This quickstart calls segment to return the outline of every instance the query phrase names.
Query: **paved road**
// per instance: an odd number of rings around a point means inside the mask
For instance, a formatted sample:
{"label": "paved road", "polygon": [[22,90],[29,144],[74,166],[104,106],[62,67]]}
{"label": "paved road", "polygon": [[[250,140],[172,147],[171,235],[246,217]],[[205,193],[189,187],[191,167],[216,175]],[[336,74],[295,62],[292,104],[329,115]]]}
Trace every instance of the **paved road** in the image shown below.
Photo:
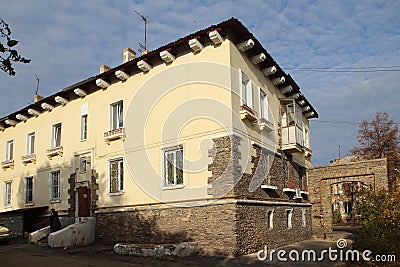
{"label": "paved road", "polygon": [[[10,244],[6,245],[0,246],[0,266],[10,266],[14,267],[25,266],[33,267],[40,266],[58,267],[65,266],[94,266],[98,267],[109,266],[163,266],[172,267],[195,266],[343,266],[344,262],[338,262],[334,263],[326,259],[322,262],[293,262],[289,260],[285,262],[278,261],[275,254],[273,261],[261,261],[257,259],[257,254],[248,255],[236,258],[218,257],[194,257],[157,260],[118,255],[112,253],[112,248],[96,245],[78,248],[60,249],[52,249],[48,247],[27,244],[25,240],[13,240]],[[321,250],[331,248],[336,249],[336,239],[345,237],[350,244],[353,228],[343,227],[334,230],[334,240],[309,240],[301,242],[289,246],[281,247],[288,253],[292,250],[302,251],[312,249],[316,250],[318,256]]]}

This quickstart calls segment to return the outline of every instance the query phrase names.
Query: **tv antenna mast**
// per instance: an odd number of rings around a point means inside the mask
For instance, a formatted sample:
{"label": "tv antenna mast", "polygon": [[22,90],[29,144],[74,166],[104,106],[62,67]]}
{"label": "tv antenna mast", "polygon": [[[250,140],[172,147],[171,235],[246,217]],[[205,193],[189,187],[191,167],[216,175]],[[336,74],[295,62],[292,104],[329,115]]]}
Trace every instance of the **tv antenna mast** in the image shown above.
{"label": "tv antenna mast", "polygon": [[147,52],[147,18],[143,15],[135,10],[134,12],[139,15],[142,19],[144,23],[144,45],[140,43],[139,42],[140,47],[144,50],[143,51]]}
{"label": "tv antenna mast", "polygon": [[40,80],[37,74],[35,72],[36,81],[37,79],[37,84],[35,92],[35,95],[38,95],[39,88]]}

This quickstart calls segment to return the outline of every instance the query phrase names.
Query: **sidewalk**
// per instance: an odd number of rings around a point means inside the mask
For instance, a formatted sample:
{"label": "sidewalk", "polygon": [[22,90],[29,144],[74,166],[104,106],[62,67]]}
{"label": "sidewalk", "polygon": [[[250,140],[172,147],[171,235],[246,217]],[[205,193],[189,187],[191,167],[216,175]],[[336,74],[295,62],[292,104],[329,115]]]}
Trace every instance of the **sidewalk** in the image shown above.
{"label": "sidewalk", "polygon": [[[237,257],[213,257],[195,256],[183,258],[172,258],[158,259],[144,258],[120,255],[114,254],[112,246],[107,246],[96,244],[83,247],[77,247],[61,249],[52,249],[48,247],[39,246],[26,243],[26,240],[14,240],[8,245],[4,246],[0,246],[0,262],[6,263],[6,266],[78,266],[94,266],[98,267],[115,265],[122,266],[162,266],[173,267],[196,266],[344,266],[345,262],[331,262],[326,256],[324,261],[310,262],[299,261],[297,262],[290,261],[284,262],[278,260],[275,252],[273,261],[259,261],[256,253],[249,255]],[[286,258],[291,250],[296,250],[300,252],[313,249],[319,254],[324,249],[332,248],[337,249],[336,240],[340,238],[345,238],[350,245],[352,234],[355,228],[349,227],[342,227],[334,230],[334,240],[329,240],[315,239],[304,241],[276,249],[276,251],[281,249],[287,251]]]}

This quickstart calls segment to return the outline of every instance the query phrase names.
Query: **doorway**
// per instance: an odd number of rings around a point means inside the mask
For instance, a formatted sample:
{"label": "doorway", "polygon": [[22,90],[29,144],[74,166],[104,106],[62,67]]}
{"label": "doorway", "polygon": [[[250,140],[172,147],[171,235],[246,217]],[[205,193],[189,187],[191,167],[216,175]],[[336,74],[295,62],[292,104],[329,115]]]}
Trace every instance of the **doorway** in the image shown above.
{"label": "doorway", "polygon": [[81,186],[77,188],[78,200],[78,217],[89,217],[90,215],[90,191],[88,187],[86,186]]}

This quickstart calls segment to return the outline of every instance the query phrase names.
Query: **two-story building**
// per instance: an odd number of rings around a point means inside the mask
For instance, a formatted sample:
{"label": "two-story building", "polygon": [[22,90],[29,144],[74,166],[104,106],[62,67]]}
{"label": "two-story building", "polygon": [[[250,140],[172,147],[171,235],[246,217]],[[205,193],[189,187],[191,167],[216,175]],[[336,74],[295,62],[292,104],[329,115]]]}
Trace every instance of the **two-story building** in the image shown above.
{"label": "two-story building", "polygon": [[317,113],[290,75],[286,74],[248,29],[236,19],[231,19],[189,35],[137,57],[131,49],[123,50],[123,64],[113,68],[102,65],[99,74],[72,85],[45,98],[37,97],[34,103],[0,119],[0,143],[5,147],[0,156],[1,165],[0,176],[3,198],[0,208],[0,219],[19,231],[33,231],[46,217],[50,208],[55,208],[62,215],[78,217],[96,216],[96,238],[98,242],[114,244],[118,242],[155,243],[194,241],[202,253],[239,255],[258,251],[266,245],[274,247],[309,238],[311,234],[311,205],[308,200],[308,189],[306,170],[311,164],[309,119],[318,117]]}

